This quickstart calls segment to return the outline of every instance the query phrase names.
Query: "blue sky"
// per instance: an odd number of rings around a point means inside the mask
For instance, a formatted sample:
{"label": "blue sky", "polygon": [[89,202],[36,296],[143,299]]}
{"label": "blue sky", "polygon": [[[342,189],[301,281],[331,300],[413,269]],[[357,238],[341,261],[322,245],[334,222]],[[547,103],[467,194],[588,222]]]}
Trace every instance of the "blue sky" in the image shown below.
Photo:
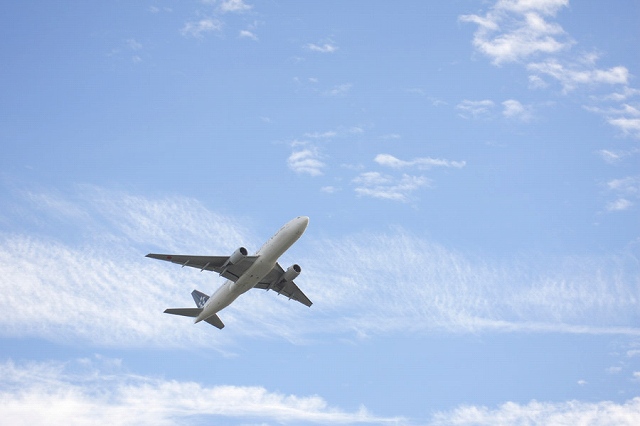
{"label": "blue sky", "polygon": [[[424,2],[150,1],[130,2],[3,2],[0,6],[1,57],[0,144],[0,415],[11,424],[402,424],[640,424],[640,60],[639,3],[624,1],[521,0]],[[223,281],[217,276],[144,258],[148,252],[225,255],[242,245],[253,252],[285,222],[301,214],[311,217],[306,234],[281,258],[282,265],[301,264],[298,285],[315,304],[310,308],[254,289],[219,314],[227,326],[223,331],[162,313],[166,307],[192,306],[191,289],[212,293]]]}

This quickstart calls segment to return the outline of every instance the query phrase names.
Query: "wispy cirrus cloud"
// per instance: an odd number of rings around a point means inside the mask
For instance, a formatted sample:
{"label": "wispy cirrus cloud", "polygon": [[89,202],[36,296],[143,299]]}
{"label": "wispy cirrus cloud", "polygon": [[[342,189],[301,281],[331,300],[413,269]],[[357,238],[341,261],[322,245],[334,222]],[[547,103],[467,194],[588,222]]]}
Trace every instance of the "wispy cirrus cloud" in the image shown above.
{"label": "wispy cirrus cloud", "polygon": [[326,43],[322,43],[320,44],[310,43],[306,45],[305,44],[305,48],[309,50],[314,52],[325,53],[335,53],[338,49],[338,47],[332,42],[328,42]]}
{"label": "wispy cirrus cloud", "polygon": [[439,425],[487,425],[532,424],[562,425],[575,424],[606,424],[633,425],[640,422],[640,398],[634,398],[622,403],[616,403],[611,401],[591,402],[572,401],[562,402],[544,402],[532,401],[527,404],[521,404],[513,402],[507,402],[494,409],[484,406],[462,406],[451,411],[436,413],[429,424],[434,426]]}
{"label": "wispy cirrus cloud", "polygon": [[[563,258],[514,258],[501,261],[473,258],[399,229],[308,242],[310,249],[294,259],[304,270],[297,283],[315,304],[310,310],[271,292],[249,291],[219,315],[234,334],[223,333],[212,341],[209,326],[162,314],[166,307],[191,306],[190,291],[194,288],[211,293],[223,282],[213,274],[143,258],[150,251],[229,254],[240,245],[257,248],[260,242],[234,219],[212,212],[195,200],[182,197],[148,198],[90,187],[69,195],[23,193],[15,218],[7,220],[32,222],[40,217],[53,224],[49,233],[21,233],[17,224],[13,233],[0,235],[0,310],[13,313],[0,317],[1,336],[29,336],[55,341],[59,338],[99,346],[122,347],[208,347],[227,352],[234,339],[276,337],[294,341],[327,335],[450,332],[550,332],[640,335],[637,312],[640,296],[637,289],[638,263],[633,255]],[[425,178],[390,177],[376,172],[359,175],[362,195],[397,200],[428,184]],[[610,186],[633,192],[634,182],[612,182]],[[69,224],[81,230],[80,234],[69,237]],[[394,292],[388,293],[388,282],[394,282]],[[278,327],[282,323],[298,324],[294,327]],[[36,216],[21,215],[28,209]],[[57,202],[39,202],[58,197]]]}
{"label": "wispy cirrus cloud", "polygon": [[421,169],[428,169],[434,167],[446,167],[461,168],[466,165],[466,161],[454,161],[443,159],[439,159],[427,157],[416,158],[408,161],[399,159],[389,154],[379,154],[374,159],[375,162],[381,165],[397,169],[403,168],[414,167]]}
{"label": "wispy cirrus cloud", "polygon": [[331,406],[321,397],[316,395],[308,396],[287,395],[256,386],[233,386],[229,385],[207,386],[195,382],[171,380],[128,374],[118,368],[119,363],[99,357],[79,360],[69,363],[31,363],[17,364],[10,361],[0,363],[0,410],[3,414],[3,422],[14,425],[43,424],[78,424],[133,425],[142,424],[169,425],[189,423],[195,416],[217,422],[227,419],[262,419],[280,423],[357,424],[381,424],[402,422],[401,417],[378,417],[363,407],[356,411],[350,412]]}
{"label": "wispy cirrus cloud", "polygon": [[397,177],[377,172],[364,172],[351,181],[355,186],[355,191],[357,195],[404,202],[409,201],[411,194],[421,188],[429,186],[430,180],[422,176],[412,176],[407,174]]}
{"label": "wispy cirrus cloud", "polygon": [[[395,333],[400,331],[423,333],[438,330],[453,332],[542,332],[640,335],[636,310],[640,297],[634,283],[639,269],[633,257],[583,257],[555,259],[527,257],[526,263],[516,256],[505,263],[476,259],[406,233],[400,229],[389,233],[357,235],[334,241],[318,241],[314,256],[332,265],[332,269],[319,269],[312,258],[304,262],[318,272],[309,284],[318,292],[313,296],[334,315],[342,312],[338,328],[348,326],[362,335]],[[356,260],[359,267],[347,276],[339,274]],[[390,281],[394,283],[393,297],[385,289]],[[332,300],[329,307],[326,300]]]}

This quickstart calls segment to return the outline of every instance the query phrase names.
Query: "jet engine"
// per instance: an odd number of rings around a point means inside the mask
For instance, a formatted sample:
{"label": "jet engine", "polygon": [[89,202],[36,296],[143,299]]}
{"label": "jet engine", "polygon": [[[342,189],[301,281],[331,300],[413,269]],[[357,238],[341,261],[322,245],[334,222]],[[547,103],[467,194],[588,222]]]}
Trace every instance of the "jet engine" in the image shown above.
{"label": "jet engine", "polygon": [[293,281],[301,272],[301,268],[298,264],[294,264],[287,269],[283,275],[282,281],[288,282],[289,281]]}
{"label": "jet engine", "polygon": [[236,264],[243,260],[248,254],[247,248],[241,247],[236,250],[232,254],[227,261],[224,266],[226,267],[227,266]]}

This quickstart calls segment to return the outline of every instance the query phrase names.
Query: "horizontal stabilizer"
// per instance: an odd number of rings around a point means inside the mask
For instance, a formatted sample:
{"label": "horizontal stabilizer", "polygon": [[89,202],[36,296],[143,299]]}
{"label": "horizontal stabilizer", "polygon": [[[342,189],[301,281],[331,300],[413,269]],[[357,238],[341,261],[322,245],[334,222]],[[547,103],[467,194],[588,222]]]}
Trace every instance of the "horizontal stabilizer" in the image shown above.
{"label": "horizontal stabilizer", "polygon": [[213,315],[206,319],[204,321],[220,329],[224,328],[224,324],[216,314],[213,314]]}
{"label": "horizontal stabilizer", "polygon": [[164,313],[183,316],[190,317],[196,317],[202,312],[202,308],[169,308],[164,311]]}

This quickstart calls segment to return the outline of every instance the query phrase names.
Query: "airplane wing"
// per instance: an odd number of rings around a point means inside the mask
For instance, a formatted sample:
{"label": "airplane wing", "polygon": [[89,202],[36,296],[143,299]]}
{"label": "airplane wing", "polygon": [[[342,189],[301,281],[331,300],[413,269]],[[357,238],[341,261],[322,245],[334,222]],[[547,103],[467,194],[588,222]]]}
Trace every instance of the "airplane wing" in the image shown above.
{"label": "airplane wing", "polygon": [[213,271],[218,273],[225,278],[235,282],[256,260],[259,256],[247,256],[236,264],[231,264],[223,268],[230,256],[199,256],[183,255],[161,254],[154,254],[152,253],[145,256],[150,258],[167,261],[183,266],[187,266],[204,270]]}
{"label": "airplane wing", "polygon": [[254,288],[260,288],[258,289],[272,290],[291,299],[295,300],[309,307],[313,304],[308,298],[298,287],[293,281],[284,281],[282,278],[285,272],[278,262],[275,266]]}
{"label": "airplane wing", "polygon": [[[223,268],[230,256],[194,256],[188,255],[154,254],[152,253],[145,256],[151,258],[171,262],[183,266],[187,266],[219,273],[225,278],[235,282],[242,274],[248,270],[259,256],[247,256],[241,261]],[[293,281],[283,281],[284,270],[277,262],[275,266],[254,288],[277,291],[276,292],[310,307],[312,303]]]}

